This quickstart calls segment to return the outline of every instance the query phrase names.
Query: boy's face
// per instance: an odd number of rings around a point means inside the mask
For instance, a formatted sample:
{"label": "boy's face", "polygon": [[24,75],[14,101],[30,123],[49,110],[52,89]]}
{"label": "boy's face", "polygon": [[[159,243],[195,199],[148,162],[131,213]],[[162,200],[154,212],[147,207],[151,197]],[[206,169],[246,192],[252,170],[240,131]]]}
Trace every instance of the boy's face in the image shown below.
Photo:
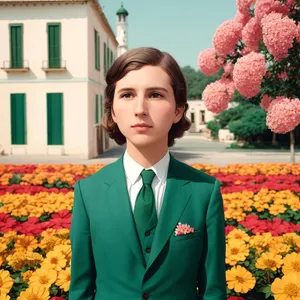
{"label": "boy's face", "polygon": [[173,123],[179,122],[184,112],[184,108],[176,108],[174,93],[170,83],[170,78],[159,66],[145,66],[139,70],[130,71],[127,75],[117,82],[114,95],[112,116],[122,134],[126,137],[127,145],[131,144],[136,147],[166,146],[168,139],[168,133]]}

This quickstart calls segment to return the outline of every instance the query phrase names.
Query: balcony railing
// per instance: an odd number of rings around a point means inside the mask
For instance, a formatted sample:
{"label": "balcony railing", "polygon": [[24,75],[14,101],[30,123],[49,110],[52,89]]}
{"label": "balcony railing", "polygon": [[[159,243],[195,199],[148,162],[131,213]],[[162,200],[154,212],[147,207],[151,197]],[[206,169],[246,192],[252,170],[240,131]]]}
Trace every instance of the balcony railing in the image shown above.
{"label": "balcony railing", "polygon": [[6,60],[8,61],[3,61],[3,63],[1,69],[7,72],[27,72],[29,69],[29,61],[27,60]]}
{"label": "balcony railing", "polygon": [[66,69],[66,61],[64,60],[43,60],[42,63],[42,70],[47,71],[45,72],[58,71],[65,71]]}

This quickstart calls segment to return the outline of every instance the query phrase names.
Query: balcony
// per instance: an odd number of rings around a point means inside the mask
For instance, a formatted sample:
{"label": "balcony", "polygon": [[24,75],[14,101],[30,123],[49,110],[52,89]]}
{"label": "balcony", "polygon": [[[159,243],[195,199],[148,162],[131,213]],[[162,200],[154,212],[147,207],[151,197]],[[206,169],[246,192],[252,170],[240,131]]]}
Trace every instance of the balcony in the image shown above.
{"label": "balcony", "polygon": [[46,72],[64,72],[66,69],[66,61],[64,60],[44,60],[42,63],[42,70]]}
{"label": "balcony", "polygon": [[7,72],[25,72],[29,71],[29,62],[28,60],[24,60],[16,61],[12,60],[14,61],[4,61],[2,66],[1,69]]}

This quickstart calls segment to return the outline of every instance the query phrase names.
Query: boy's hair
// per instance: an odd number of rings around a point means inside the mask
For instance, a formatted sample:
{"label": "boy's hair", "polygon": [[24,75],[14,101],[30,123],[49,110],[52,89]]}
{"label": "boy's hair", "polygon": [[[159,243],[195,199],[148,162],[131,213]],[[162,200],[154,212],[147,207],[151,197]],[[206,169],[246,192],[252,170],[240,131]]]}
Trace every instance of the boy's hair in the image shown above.
{"label": "boy's hair", "polygon": [[184,107],[184,113],[181,119],[178,123],[172,125],[168,135],[168,145],[169,147],[173,145],[176,138],[182,137],[185,131],[189,129],[191,125],[190,121],[186,116],[186,112],[188,108],[187,99],[187,86],[185,78],[179,66],[172,56],[166,52],[162,52],[155,48],[141,47],[126,52],[117,59],[108,71],[106,77],[107,87],[106,85],[105,92],[104,115],[102,119],[102,125],[107,132],[110,138],[114,139],[117,144],[122,145],[126,143],[126,138],[120,131],[117,124],[113,120],[112,116],[113,102],[116,84],[122,78],[131,71],[140,69],[145,66],[159,66],[170,76],[170,83],[174,92],[176,107]]}

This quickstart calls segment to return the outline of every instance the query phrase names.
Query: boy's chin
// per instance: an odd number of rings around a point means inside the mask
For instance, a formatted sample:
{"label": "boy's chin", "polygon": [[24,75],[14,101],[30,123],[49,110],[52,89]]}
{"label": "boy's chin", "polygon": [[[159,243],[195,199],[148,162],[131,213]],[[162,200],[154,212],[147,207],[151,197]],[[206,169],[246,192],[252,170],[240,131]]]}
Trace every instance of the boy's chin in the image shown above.
{"label": "boy's chin", "polygon": [[159,143],[159,141],[158,139],[154,137],[150,137],[145,135],[139,135],[141,136],[136,136],[132,138],[128,139],[127,140],[127,145],[130,144],[137,148],[154,147],[155,144],[157,147],[157,143]]}

